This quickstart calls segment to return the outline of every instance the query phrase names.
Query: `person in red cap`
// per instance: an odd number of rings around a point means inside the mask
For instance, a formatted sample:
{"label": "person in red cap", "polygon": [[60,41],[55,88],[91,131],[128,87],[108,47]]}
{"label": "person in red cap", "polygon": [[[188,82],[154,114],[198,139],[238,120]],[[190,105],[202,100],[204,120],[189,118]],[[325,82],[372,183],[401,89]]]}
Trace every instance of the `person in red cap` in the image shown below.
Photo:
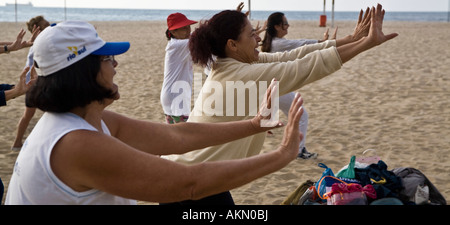
{"label": "person in red cap", "polygon": [[186,16],[181,13],[173,13],[168,16],[167,21],[168,29],[166,30],[166,34],[168,41],[166,48],[164,72],[164,79],[160,99],[167,123],[172,124],[180,122],[186,122],[190,113],[191,105],[191,100],[193,73],[193,65],[188,46],[188,43],[191,31],[191,25],[197,23],[197,21],[189,20]]}

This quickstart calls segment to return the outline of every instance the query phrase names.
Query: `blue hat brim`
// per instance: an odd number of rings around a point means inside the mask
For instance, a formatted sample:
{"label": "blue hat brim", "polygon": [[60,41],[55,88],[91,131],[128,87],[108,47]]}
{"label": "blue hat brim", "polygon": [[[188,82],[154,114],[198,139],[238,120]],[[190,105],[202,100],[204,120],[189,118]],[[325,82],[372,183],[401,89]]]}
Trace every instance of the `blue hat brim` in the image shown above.
{"label": "blue hat brim", "polygon": [[125,53],[130,47],[130,43],[128,42],[106,42],[101,48],[91,53],[94,55],[117,55]]}

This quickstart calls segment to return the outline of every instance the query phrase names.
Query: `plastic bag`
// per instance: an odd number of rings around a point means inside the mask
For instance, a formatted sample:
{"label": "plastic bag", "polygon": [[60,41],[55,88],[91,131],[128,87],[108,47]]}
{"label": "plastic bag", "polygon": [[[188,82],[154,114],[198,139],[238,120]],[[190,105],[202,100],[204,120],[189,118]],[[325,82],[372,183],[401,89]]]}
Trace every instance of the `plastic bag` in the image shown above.
{"label": "plastic bag", "polygon": [[359,184],[354,184],[336,183],[332,185],[331,191],[326,195],[328,195],[327,202],[328,205],[368,205],[367,197],[374,199],[376,198],[376,192],[374,188],[370,184],[363,187]]}
{"label": "plastic bag", "polygon": [[337,193],[332,195],[327,201],[327,205],[367,205],[367,199],[364,192],[353,192],[349,193]]}
{"label": "plastic bag", "polygon": [[317,193],[321,199],[325,201],[324,195],[327,191],[326,192],[326,187],[324,178],[328,176],[333,176],[334,178],[334,173],[333,173],[331,168],[328,168],[325,164],[321,163],[319,163],[318,166],[323,168],[325,169],[320,178],[316,183],[315,186]]}
{"label": "plastic bag", "polygon": [[304,205],[308,200],[311,203],[313,203],[317,201],[317,193],[315,187],[316,186],[310,186],[299,199],[297,205]]}
{"label": "plastic bag", "polygon": [[352,156],[350,160],[350,162],[347,167],[340,170],[336,175],[336,177],[348,178],[353,179],[355,178],[355,173],[354,169],[355,165],[355,161],[356,157],[354,156]]}

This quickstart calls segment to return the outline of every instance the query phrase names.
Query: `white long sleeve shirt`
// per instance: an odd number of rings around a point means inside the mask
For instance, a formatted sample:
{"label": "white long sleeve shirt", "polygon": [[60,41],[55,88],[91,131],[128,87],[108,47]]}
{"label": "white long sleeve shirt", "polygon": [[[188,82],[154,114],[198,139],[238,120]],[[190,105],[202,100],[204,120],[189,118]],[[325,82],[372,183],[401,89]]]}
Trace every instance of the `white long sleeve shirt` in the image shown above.
{"label": "white long sleeve shirt", "polygon": [[160,99],[164,113],[167,115],[179,116],[183,115],[188,116],[191,110],[191,98],[193,74],[193,64],[188,46],[189,39],[177,39],[173,38],[167,43],[166,49],[164,71],[164,79],[161,92]]}

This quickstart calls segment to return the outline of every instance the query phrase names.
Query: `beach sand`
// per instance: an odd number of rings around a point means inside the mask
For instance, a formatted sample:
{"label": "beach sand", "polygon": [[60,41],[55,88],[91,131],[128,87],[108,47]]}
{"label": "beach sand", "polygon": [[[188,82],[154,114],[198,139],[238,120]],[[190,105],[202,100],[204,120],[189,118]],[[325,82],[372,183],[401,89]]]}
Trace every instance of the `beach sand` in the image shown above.
{"label": "beach sand", "polygon": [[[348,163],[352,155],[361,156],[364,150],[373,148],[388,166],[389,170],[399,167],[413,167],[423,172],[445,197],[448,202],[450,198],[450,115],[450,23],[428,22],[388,22],[384,23],[384,33],[396,32],[400,34],[397,38],[381,46],[363,53],[344,65],[341,70],[321,80],[303,87],[299,90],[304,98],[304,105],[309,113],[309,123],[306,144],[308,151],[319,153],[318,158],[313,160],[295,160],[282,169],[231,191],[236,204],[258,204],[266,205],[279,204],[299,185],[309,179],[316,181],[324,170],[316,165],[322,162],[336,172]],[[97,28],[100,36],[106,41],[131,41],[131,48],[127,53],[116,57],[119,64],[115,81],[119,86],[121,98],[107,109],[118,112],[137,119],[164,122],[163,113],[159,99],[163,76],[165,46],[167,41],[164,35],[166,26],[164,21],[139,21],[137,22],[92,22]],[[0,107],[0,175],[5,185],[5,197],[17,153],[10,150],[15,136],[16,126],[24,110],[24,96],[8,101],[7,107]],[[0,55],[0,79],[2,83],[16,83],[19,74],[25,63],[28,49],[17,52]],[[326,28],[319,27],[319,21],[290,21],[288,38],[302,38],[321,39]],[[25,28],[25,23],[8,23],[2,22],[0,26],[2,30],[0,41],[14,40],[20,28]],[[266,138],[262,153],[276,149],[282,137],[283,129],[273,130],[274,135]],[[339,38],[352,32],[355,22],[337,22]],[[42,114],[38,109],[28,128],[26,137]],[[195,66],[195,73],[203,70],[199,67]],[[280,119],[285,121],[286,117],[280,112]],[[140,201],[139,204],[155,204]],[[335,30],[330,27],[330,34]]]}

